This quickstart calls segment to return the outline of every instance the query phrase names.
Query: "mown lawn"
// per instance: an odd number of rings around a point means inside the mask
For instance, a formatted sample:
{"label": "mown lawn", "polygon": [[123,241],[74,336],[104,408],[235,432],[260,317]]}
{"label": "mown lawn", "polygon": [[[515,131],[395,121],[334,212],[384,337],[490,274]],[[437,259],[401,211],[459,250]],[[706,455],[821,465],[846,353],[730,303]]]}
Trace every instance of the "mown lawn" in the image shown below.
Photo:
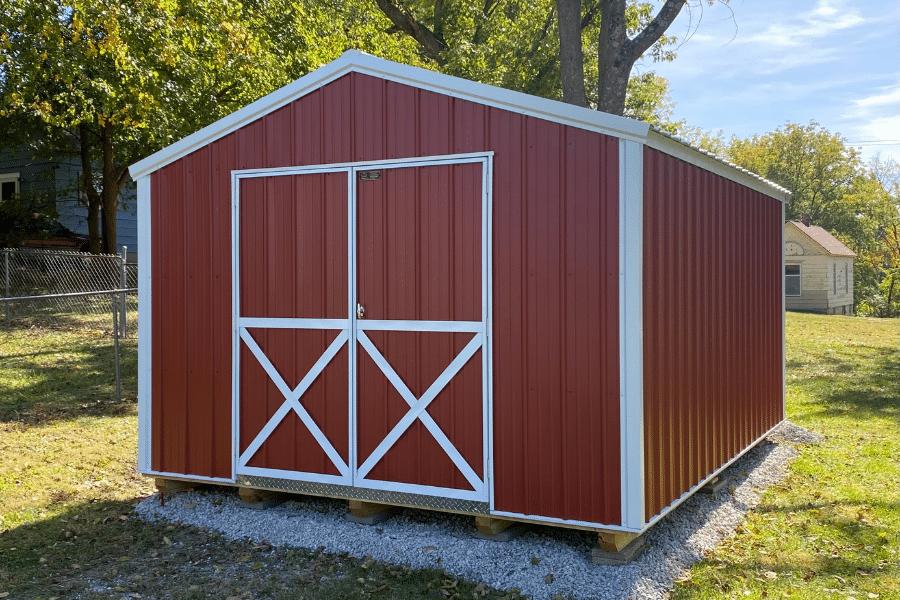
{"label": "mown lawn", "polygon": [[[153,492],[151,482],[136,474],[135,341],[123,343],[123,402],[115,402],[110,333],[84,333],[63,327],[56,329],[0,329],[0,598],[119,598],[137,594],[145,598],[497,598],[518,596],[459,580],[440,571],[409,569],[340,555],[223,541],[217,534],[188,527],[143,523],[132,516],[133,503]],[[787,314],[788,419],[826,436],[825,443],[803,446],[785,483],[769,491],[738,532],[682,579],[673,592],[674,598],[898,598],[898,505],[900,490],[900,444],[898,438],[898,332],[897,321]]]}

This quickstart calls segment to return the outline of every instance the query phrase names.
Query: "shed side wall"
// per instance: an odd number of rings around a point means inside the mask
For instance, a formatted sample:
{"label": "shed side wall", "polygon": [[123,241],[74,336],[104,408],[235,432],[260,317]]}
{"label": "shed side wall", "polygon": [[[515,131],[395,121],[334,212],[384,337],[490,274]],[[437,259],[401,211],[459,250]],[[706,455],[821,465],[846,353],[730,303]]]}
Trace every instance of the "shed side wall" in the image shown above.
{"label": "shed side wall", "polygon": [[354,73],[339,79],[177,161],[153,174],[153,414],[152,471],[219,477],[231,477],[232,442],[230,173],[234,169],[279,167],[494,151],[493,262],[493,392],[494,510],[613,525],[621,523],[619,463],[618,262],[618,139]]}
{"label": "shed side wall", "polygon": [[646,148],[644,192],[644,312],[645,508],[648,521],[738,454],[783,419],[782,382],[782,230],[780,202],[660,152]]}

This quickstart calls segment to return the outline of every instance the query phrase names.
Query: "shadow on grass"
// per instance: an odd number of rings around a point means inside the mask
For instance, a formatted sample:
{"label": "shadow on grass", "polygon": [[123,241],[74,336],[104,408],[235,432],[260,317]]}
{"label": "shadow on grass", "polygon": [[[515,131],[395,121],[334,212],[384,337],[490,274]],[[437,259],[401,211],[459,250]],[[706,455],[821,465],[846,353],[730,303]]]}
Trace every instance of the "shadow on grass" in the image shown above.
{"label": "shadow on grass", "polygon": [[357,598],[519,598],[518,594],[506,593],[452,577],[442,570],[413,568],[351,557],[347,553],[329,554],[316,550],[272,546],[265,543],[226,540],[217,533],[192,526],[140,521],[132,513],[132,502],[87,502],[73,506],[57,517],[22,526],[0,533],[0,593],[9,592],[9,598],[77,597],[86,600],[115,597],[198,599],[230,597],[305,600]]}
{"label": "shadow on grass", "polygon": [[55,336],[42,339],[32,345],[28,339],[15,344],[7,343],[0,352],[3,374],[0,378],[0,422],[18,422],[31,425],[88,416],[111,416],[127,414],[133,411],[136,397],[137,371],[136,364],[137,356],[135,339],[121,340],[119,349],[122,402],[116,400],[114,340],[111,335],[100,332],[55,332]]}
{"label": "shadow on grass", "polygon": [[[818,409],[811,413],[826,416],[849,415],[864,421],[874,416],[898,416],[898,400],[900,393],[900,359],[896,349],[870,346],[853,346],[859,352],[859,356],[846,356],[827,354],[818,354],[810,360],[802,361],[796,359],[786,362],[787,375],[796,374],[805,375],[789,384],[793,387],[801,389],[818,398]],[[820,374],[812,374],[804,372],[818,365],[827,366],[827,372]]]}

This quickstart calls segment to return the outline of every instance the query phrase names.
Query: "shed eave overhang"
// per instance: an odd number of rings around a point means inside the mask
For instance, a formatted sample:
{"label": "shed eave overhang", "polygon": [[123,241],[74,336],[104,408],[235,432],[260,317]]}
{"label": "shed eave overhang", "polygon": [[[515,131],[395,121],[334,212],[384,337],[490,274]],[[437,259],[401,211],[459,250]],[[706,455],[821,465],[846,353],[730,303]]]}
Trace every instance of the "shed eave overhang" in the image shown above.
{"label": "shed eave overhang", "polygon": [[232,132],[351,72],[361,73],[453,97],[620,138],[642,142],[646,140],[650,127],[647,123],[594,110],[504,89],[382,59],[354,50],[348,50],[339,58],[279,89],[220,120],[131,165],[129,172],[135,181]]}

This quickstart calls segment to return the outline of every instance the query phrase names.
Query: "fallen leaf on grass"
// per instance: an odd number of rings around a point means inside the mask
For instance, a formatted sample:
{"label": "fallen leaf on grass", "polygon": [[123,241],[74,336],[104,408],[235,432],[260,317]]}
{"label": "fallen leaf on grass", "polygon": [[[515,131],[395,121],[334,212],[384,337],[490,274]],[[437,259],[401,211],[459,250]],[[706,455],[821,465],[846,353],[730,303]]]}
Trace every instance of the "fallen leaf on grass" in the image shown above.
{"label": "fallen leaf on grass", "polygon": [[167,545],[172,545],[172,543],[170,539],[166,536],[163,537],[163,542]]}
{"label": "fallen leaf on grass", "polygon": [[773,580],[777,579],[777,573],[773,571],[765,571],[764,575],[766,579]]}

